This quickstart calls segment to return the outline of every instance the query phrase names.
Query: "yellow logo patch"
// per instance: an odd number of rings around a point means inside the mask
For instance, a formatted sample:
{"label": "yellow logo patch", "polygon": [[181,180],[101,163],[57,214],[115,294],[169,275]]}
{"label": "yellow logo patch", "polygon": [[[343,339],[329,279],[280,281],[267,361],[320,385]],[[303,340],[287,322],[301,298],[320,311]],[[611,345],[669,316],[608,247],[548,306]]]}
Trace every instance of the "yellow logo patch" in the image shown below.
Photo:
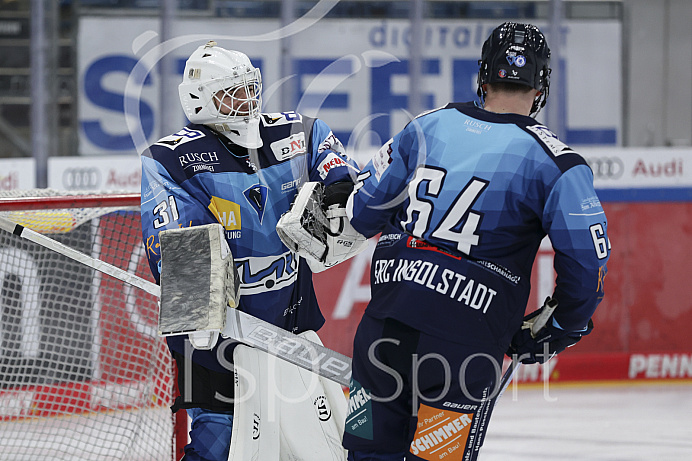
{"label": "yellow logo patch", "polygon": [[231,201],[212,196],[210,203],[208,206],[209,210],[214,214],[219,222],[223,225],[226,230],[241,230],[241,220],[240,205]]}

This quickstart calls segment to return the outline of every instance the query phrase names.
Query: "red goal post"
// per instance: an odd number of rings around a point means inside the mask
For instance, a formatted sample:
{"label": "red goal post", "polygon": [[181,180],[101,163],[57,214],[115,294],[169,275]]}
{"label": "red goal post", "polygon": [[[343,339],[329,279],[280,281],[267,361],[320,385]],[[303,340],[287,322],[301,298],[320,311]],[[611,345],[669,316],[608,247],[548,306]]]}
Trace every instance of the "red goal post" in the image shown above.
{"label": "red goal post", "polygon": [[[174,366],[163,339],[157,336],[158,300],[153,296],[24,239],[0,230],[0,451],[3,459],[132,460],[179,460],[187,437],[187,417],[181,411],[177,422],[169,409],[174,396]],[[26,227],[44,234],[92,257],[152,281],[141,239],[140,194],[124,193],[77,193],[46,189],[37,190],[0,192],[0,215]]]}

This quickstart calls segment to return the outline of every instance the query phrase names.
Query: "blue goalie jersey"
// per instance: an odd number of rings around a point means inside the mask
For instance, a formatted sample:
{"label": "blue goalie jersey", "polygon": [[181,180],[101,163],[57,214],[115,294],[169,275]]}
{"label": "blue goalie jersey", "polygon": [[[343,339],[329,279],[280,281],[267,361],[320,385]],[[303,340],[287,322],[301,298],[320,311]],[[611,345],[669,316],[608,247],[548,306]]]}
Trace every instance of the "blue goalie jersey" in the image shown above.
{"label": "blue goalie jersey", "polygon": [[[230,142],[222,135],[203,125],[191,124],[174,134],[160,139],[142,156],[141,216],[144,246],[152,273],[158,282],[160,273],[159,232],[166,229],[221,223],[225,229],[226,238],[235,260],[241,283],[240,309],[252,315],[293,332],[319,329],[324,322],[315,297],[310,269],[305,262],[283,245],[275,230],[278,219],[288,210],[300,186],[307,181],[321,181],[327,185],[342,181],[352,181],[358,171],[354,162],[343,153],[343,147],[323,121],[307,117],[294,111],[274,114],[261,114],[260,130],[263,146],[256,150],[248,150]],[[219,368],[212,352],[196,351],[193,359],[211,368]],[[170,348],[182,353],[183,336],[168,337]]]}
{"label": "blue goalie jersey", "polygon": [[472,103],[455,103],[419,116],[383,146],[362,171],[347,210],[354,228],[369,238],[381,232],[373,260],[371,275],[372,299],[366,313],[378,318],[394,318],[425,332],[463,343],[484,344],[505,352],[513,333],[519,329],[528,301],[532,266],[542,239],[548,235],[555,251],[556,288],[554,296],[560,304],[554,318],[559,327],[571,331],[583,330],[603,296],[603,284],[609,252],[606,216],[593,186],[593,174],[585,160],[534,119],[523,115],[490,113]]}

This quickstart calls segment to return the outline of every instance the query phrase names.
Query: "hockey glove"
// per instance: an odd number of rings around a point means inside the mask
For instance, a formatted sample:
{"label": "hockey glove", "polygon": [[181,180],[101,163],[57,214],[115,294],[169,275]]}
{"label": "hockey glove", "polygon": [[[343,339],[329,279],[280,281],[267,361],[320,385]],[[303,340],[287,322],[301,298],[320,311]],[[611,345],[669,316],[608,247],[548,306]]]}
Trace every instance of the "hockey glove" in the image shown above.
{"label": "hockey glove", "polygon": [[531,328],[534,318],[540,315],[545,306],[526,316],[520,330],[515,333],[506,354],[511,357],[516,356],[518,361],[524,364],[544,363],[554,356],[577,343],[584,336],[590,333],[593,328],[593,323],[590,319],[587,326],[583,331],[566,331],[555,325],[552,315],[545,326],[533,334]]}
{"label": "hockey glove", "polygon": [[[341,206],[338,194],[328,194],[326,198],[323,184],[316,182],[306,182],[301,187],[289,211],[283,214],[277,224],[276,229],[279,237],[288,248],[296,252],[305,259],[313,272],[320,272],[352,257],[364,250],[367,246],[367,239],[352,227],[346,215],[345,207]],[[330,197],[334,203],[328,205]]]}

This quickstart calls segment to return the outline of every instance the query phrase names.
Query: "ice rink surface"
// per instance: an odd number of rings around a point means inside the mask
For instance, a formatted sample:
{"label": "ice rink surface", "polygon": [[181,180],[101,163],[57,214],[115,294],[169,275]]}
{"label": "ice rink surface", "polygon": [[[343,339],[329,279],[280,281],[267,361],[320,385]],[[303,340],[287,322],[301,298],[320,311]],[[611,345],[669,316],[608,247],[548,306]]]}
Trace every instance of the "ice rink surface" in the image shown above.
{"label": "ice rink surface", "polygon": [[[621,384],[551,385],[546,388],[536,385],[510,386],[498,402],[490,422],[488,434],[478,461],[675,461],[692,460],[692,380],[680,383],[660,384]],[[79,418],[64,419],[58,428],[50,424],[37,428],[34,422],[14,423],[0,423],[0,461],[34,461],[47,459],[46,452],[54,453],[51,459],[75,461],[108,461],[124,459],[118,454],[129,452],[125,459],[140,461],[169,460],[171,434],[142,431],[133,438],[117,431],[103,419],[109,415],[95,415],[91,429],[107,434],[107,442],[97,440],[82,428],[76,431],[74,425]],[[160,450],[155,454],[131,445],[145,445],[157,440]],[[94,455],[94,445],[104,450],[101,455]]]}
{"label": "ice rink surface", "polygon": [[551,385],[545,391],[543,387],[509,387],[497,404],[490,422],[487,436],[478,461],[521,461],[525,460],[594,461],[673,461],[692,460],[692,381],[682,383],[660,384],[589,384],[581,386]]}

